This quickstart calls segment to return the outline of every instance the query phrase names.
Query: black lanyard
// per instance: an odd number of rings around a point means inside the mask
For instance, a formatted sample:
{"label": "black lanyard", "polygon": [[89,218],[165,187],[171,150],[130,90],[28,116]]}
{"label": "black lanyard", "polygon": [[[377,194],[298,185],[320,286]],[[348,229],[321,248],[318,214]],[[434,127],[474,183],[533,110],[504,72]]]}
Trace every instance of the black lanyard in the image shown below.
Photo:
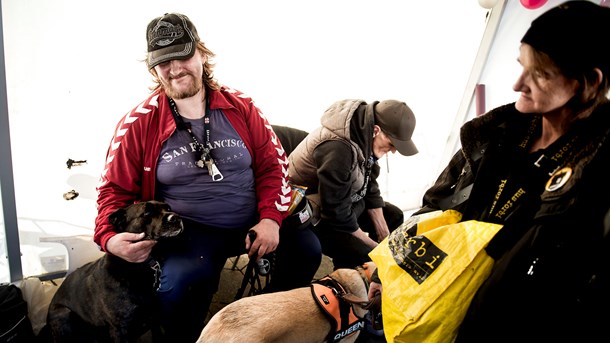
{"label": "black lanyard", "polygon": [[201,144],[192,131],[190,123],[186,123],[178,112],[176,104],[173,99],[168,97],[169,104],[177,126],[178,130],[187,130],[197,149],[201,154],[199,158],[196,162],[197,167],[202,168],[207,168],[209,174],[212,178],[213,181],[219,181],[223,179],[223,176],[215,164],[213,158],[211,157],[210,142],[210,116],[208,103],[206,99],[205,115],[203,120],[204,134],[204,144]]}
{"label": "black lanyard", "polygon": [[[563,164],[572,159],[574,154],[579,152],[581,143],[582,131],[575,129],[561,137],[558,141],[552,144],[546,149],[540,155],[530,167],[526,168],[525,174],[515,173],[509,173],[509,176],[501,179],[490,209],[488,213],[494,222],[504,221],[510,213],[516,209],[518,204],[528,192],[533,191],[531,184],[536,180],[551,177],[559,168]],[[518,147],[521,153],[527,153],[533,133],[537,124],[535,120],[533,120],[529,131],[524,139]]]}

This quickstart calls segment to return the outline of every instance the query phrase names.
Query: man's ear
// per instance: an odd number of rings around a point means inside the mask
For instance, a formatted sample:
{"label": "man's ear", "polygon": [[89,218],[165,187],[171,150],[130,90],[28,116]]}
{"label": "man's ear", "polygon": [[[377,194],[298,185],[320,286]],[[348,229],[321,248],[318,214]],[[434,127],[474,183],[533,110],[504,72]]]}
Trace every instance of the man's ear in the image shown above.
{"label": "man's ear", "polygon": [[113,225],[118,232],[124,231],[124,228],[126,224],[126,210],[121,208],[112,213],[108,218],[109,223]]}
{"label": "man's ear", "polygon": [[373,137],[374,137],[380,133],[381,131],[380,127],[378,125],[374,125],[373,130]]}

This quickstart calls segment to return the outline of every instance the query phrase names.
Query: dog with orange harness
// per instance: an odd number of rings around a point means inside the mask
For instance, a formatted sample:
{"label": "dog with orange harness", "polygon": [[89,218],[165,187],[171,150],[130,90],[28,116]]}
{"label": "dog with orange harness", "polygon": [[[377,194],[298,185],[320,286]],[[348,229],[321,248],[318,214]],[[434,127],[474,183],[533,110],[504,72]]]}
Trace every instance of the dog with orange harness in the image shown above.
{"label": "dog with orange harness", "polygon": [[304,287],[281,292],[268,293],[242,298],[227,305],[213,316],[202,331],[197,343],[279,342],[310,343],[331,341],[345,343],[354,343],[365,326],[364,318],[369,310],[369,303],[367,295],[371,274],[376,268],[373,262],[369,262],[354,269],[340,268],[318,280],[314,280],[310,287]]}

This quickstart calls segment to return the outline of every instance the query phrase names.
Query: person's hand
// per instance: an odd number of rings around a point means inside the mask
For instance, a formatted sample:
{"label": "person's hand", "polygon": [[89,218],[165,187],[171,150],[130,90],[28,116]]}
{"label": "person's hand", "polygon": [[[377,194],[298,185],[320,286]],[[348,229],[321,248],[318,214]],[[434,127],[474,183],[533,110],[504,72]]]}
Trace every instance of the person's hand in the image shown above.
{"label": "person's hand", "polygon": [[377,237],[378,242],[381,242],[390,234],[389,229],[384,219],[383,224],[385,225],[379,225],[375,226]]}
{"label": "person's hand", "polygon": [[127,261],[135,263],[144,262],[148,258],[153,247],[157,242],[153,240],[143,240],[145,233],[138,233],[140,234],[133,233],[123,232],[115,235],[108,240],[106,246],[106,251]]}
{"label": "person's hand", "polygon": [[251,259],[256,254],[256,258],[257,260],[266,254],[273,252],[277,247],[279,243],[279,224],[273,220],[269,219],[263,219],[249,230],[256,232],[256,239],[251,243],[249,236],[246,236],[246,250],[248,251],[248,255]]}
{"label": "person's hand", "polygon": [[374,209],[368,209],[367,211],[370,217],[376,232],[377,238],[377,242],[383,241],[390,233],[387,223],[383,214],[383,210],[380,208],[376,208]]}
{"label": "person's hand", "polygon": [[369,301],[373,301],[375,298],[375,297],[379,295],[380,297],[382,290],[382,285],[379,283],[372,281],[371,281],[369,285],[368,297]]}
{"label": "person's hand", "polygon": [[379,244],[372,239],[371,239],[367,233],[360,228],[357,229],[357,230],[352,233],[352,235],[361,240],[371,248],[374,248]]}

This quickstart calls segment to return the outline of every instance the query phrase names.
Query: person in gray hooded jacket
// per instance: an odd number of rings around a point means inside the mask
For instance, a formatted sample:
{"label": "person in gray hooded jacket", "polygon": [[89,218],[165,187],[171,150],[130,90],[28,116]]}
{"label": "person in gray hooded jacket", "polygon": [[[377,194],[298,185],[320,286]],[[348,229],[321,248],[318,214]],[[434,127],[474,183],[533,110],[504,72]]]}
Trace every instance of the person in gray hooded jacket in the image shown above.
{"label": "person in gray hooded jacket", "polygon": [[312,226],[320,241],[323,253],[333,259],[334,268],[353,268],[370,260],[368,253],[404,221],[403,211],[395,205],[384,201],[376,180],[381,170],[377,161],[387,153],[396,151],[405,156],[411,156],[419,152],[411,139],[416,122],[413,112],[404,102],[395,100],[375,101],[371,103],[356,99],[335,101],[325,112],[321,118],[321,125],[307,136],[290,155],[289,180],[294,184],[307,187],[307,197],[313,209]]}

